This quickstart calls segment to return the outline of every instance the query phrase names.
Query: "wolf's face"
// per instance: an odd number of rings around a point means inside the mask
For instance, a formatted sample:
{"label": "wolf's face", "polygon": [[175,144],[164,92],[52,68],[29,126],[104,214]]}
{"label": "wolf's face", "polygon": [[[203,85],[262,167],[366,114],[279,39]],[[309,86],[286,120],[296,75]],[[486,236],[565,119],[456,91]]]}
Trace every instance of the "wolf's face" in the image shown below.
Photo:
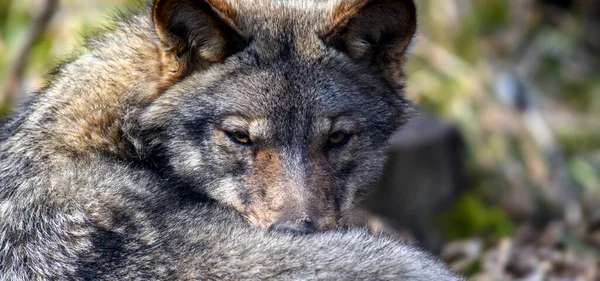
{"label": "wolf's face", "polygon": [[[179,37],[196,42],[182,48],[188,53],[178,52],[172,60],[175,65],[186,65],[180,80],[173,84],[146,109],[140,121],[154,139],[145,142],[158,144],[173,174],[206,195],[237,210],[256,226],[294,233],[309,233],[343,225],[345,216],[351,209],[356,196],[374,183],[381,171],[388,137],[407,117],[411,107],[402,97],[400,69],[387,69],[399,66],[414,30],[414,7],[411,1],[374,1],[341,3],[320,7],[286,7],[282,4],[263,4],[252,11],[211,0],[211,5],[190,3],[188,9],[199,9],[195,17],[208,16],[211,24],[228,18],[227,25],[215,25],[215,44],[199,43],[190,38],[190,31]],[[182,31],[167,28],[176,16],[171,10],[165,19],[156,18],[158,8],[178,9],[158,1],[155,5],[155,23],[160,40],[162,35]],[[373,13],[379,13],[407,23],[378,22]],[[340,19],[331,19],[337,13],[347,13]],[[178,25],[191,19],[175,21]],[[226,13],[236,11],[234,18]]]}

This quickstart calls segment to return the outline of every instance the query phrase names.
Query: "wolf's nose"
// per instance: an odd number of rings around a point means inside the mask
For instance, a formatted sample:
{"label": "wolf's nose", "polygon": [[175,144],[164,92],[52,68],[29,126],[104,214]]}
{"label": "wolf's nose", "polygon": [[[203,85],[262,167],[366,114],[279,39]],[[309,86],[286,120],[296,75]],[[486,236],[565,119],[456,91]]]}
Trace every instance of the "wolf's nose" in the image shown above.
{"label": "wolf's nose", "polygon": [[315,226],[313,222],[307,218],[293,217],[289,219],[281,219],[271,225],[268,229],[269,231],[273,231],[290,234],[297,235],[302,235],[311,234],[315,232]]}

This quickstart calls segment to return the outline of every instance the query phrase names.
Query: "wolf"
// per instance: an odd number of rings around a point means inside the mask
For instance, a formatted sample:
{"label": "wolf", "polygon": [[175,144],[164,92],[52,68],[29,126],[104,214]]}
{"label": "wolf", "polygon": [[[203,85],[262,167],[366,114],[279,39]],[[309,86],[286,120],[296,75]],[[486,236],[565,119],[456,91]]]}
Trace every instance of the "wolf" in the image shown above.
{"label": "wolf", "polygon": [[403,95],[403,66],[417,24],[413,0],[319,1],[298,1],[156,0],[136,13],[120,18],[113,29],[91,40],[80,56],[59,68],[48,86],[38,92],[32,101],[4,125],[0,138],[0,280],[265,280],[373,279],[384,280],[461,280],[427,253],[359,229],[344,227],[355,200],[381,173],[387,137],[407,119],[413,108]]}

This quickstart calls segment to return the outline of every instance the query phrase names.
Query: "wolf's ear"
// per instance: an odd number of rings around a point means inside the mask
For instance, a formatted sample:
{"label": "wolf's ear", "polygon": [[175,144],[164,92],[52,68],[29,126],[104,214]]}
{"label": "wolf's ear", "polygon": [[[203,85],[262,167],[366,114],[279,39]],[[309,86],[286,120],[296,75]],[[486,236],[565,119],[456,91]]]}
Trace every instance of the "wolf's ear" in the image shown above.
{"label": "wolf's ear", "polygon": [[243,49],[247,42],[235,26],[236,8],[226,0],[154,0],[152,15],[154,26],[161,48],[163,63],[167,68],[171,75],[180,76],[198,67],[223,60],[230,55]]}
{"label": "wolf's ear", "polygon": [[325,43],[345,53],[352,58],[362,61],[374,68],[393,86],[398,86],[402,84],[403,72],[403,65],[406,60],[408,49],[416,31],[416,9],[413,0],[343,0],[332,5],[327,21],[326,27],[321,36]]}

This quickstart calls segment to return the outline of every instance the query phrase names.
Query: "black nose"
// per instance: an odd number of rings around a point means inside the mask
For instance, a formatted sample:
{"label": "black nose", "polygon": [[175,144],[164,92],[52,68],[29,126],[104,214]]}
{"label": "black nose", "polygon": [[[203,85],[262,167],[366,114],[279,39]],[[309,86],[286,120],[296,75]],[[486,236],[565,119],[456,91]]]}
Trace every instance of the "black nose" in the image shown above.
{"label": "black nose", "polygon": [[315,226],[313,222],[307,218],[293,217],[289,219],[282,219],[274,223],[270,226],[268,230],[271,231],[296,235],[302,235],[311,234],[315,232]]}

